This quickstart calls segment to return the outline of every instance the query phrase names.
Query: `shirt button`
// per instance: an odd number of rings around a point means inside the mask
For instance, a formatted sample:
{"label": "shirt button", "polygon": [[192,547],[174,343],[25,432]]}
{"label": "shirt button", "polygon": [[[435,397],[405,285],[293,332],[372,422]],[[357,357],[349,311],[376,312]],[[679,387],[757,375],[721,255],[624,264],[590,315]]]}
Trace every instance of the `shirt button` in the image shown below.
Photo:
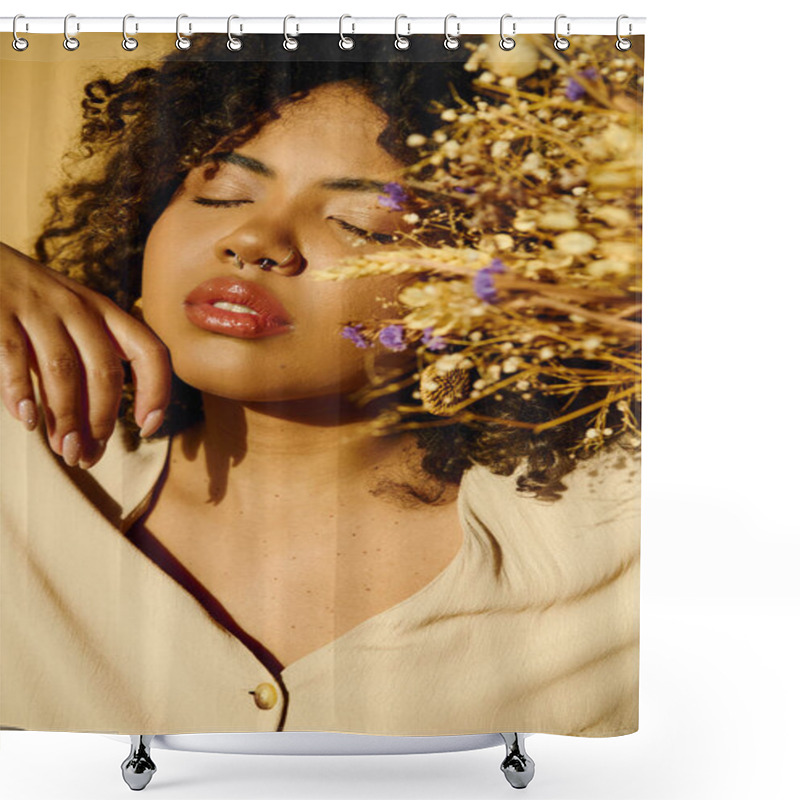
{"label": "shirt button", "polygon": [[262,709],[268,710],[272,708],[276,705],[278,698],[278,693],[274,684],[266,682],[258,685],[255,690],[250,693],[254,695],[254,700],[257,706]]}

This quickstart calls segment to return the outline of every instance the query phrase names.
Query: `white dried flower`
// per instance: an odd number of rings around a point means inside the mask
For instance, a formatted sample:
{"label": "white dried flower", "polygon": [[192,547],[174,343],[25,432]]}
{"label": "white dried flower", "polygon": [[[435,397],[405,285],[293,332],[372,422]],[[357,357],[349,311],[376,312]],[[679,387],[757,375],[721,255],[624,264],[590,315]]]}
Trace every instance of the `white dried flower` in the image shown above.
{"label": "white dried flower", "polygon": [[495,141],[490,150],[492,158],[497,159],[504,158],[509,152],[509,141]]}
{"label": "white dried flower", "polygon": [[453,109],[447,109],[441,113],[441,119],[447,122],[454,122],[458,117],[457,112]]}
{"label": "white dried flower", "polygon": [[580,345],[584,351],[593,351],[601,345],[602,341],[599,337],[595,336],[590,336],[585,338],[580,342]]}
{"label": "white dried flower", "polygon": [[461,147],[457,141],[450,139],[443,144],[440,151],[449,159],[454,159],[458,157]]}
{"label": "white dried flower", "polygon": [[514,240],[509,234],[498,234],[493,237],[495,247],[501,251],[506,251],[514,249]]}
{"label": "white dried flower", "polygon": [[542,164],[541,161],[541,157],[538,153],[532,152],[528,152],[520,166],[521,172],[528,174],[532,173],[536,170],[541,168]]}
{"label": "white dried flower", "polygon": [[578,219],[572,211],[564,210],[552,210],[545,213],[540,217],[539,224],[541,228],[555,230],[563,230],[572,229],[578,227]]}
{"label": "white dried flower", "polygon": [[505,373],[511,373],[515,372],[519,370],[523,363],[522,359],[516,356],[512,356],[504,361],[502,365],[502,371]]}
{"label": "white dried flower", "polygon": [[415,148],[420,147],[425,144],[427,140],[425,136],[421,134],[415,133],[409,135],[406,140],[406,145],[410,147]]}
{"label": "white dried flower", "polygon": [[594,237],[587,233],[580,231],[571,231],[556,236],[554,240],[554,244],[557,250],[574,255],[584,255],[592,251],[597,243]]}

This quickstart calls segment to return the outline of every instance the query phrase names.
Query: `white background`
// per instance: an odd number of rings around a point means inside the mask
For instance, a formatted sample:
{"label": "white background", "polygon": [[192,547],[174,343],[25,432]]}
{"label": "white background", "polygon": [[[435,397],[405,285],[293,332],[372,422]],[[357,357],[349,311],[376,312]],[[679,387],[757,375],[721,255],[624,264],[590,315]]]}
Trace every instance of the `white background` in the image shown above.
{"label": "white background", "polygon": [[[236,7],[208,1],[141,0],[128,6],[116,0],[26,0],[3,15],[52,16],[175,16],[180,12],[201,16],[396,16],[482,16],[646,16],[644,224],[644,415],[640,732],[606,740],[534,734],[526,743],[538,770],[526,793],[541,800],[787,799],[798,797],[797,755],[800,748],[797,646],[800,624],[798,491],[797,332],[800,309],[798,270],[797,43],[800,27],[796,6],[632,2],[509,3],[500,7],[474,0],[407,0],[401,4],[349,0],[343,5],[295,0],[283,5],[237,0]],[[438,798],[501,798],[514,792],[498,769],[505,750],[498,748],[438,755],[356,756],[228,756],[153,750],[158,771],[145,792],[155,798]],[[1,732],[0,737],[0,788],[5,799],[130,797],[118,769],[129,747],[96,734]]]}

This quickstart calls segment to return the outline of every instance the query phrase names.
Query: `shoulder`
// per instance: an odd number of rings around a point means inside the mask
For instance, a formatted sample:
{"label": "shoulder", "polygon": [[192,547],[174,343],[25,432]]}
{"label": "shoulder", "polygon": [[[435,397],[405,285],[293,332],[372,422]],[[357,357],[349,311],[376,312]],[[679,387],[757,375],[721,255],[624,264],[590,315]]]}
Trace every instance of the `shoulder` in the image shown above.
{"label": "shoulder", "polygon": [[[2,471],[1,483],[4,500],[14,496],[29,497],[33,494],[48,502],[86,501],[92,504],[113,524],[121,526],[126,518],[145,500],[156,483],[167,458],[170,443],[167,438],[142,442],[137,450],[128,450],[125,444],[122,423],[118,420],[101,459],[92,468],[69,467],[50,447],[40,406],[40,425],[31,432],[2,405],[0,409],[0,464]],[[71,490],[61,492],[59,486]]]}
{"label": "shoulder", "polygon": [[459,501],[462,523],[471,535],[489,543],[508,580],[521,587],[535,581],[541,589],[548,585],[552,590],[567,591],[596,582],[638,559],[640,535],[640,454],[612,444],[589,459],[578,462],[574,470],[562,478],[565,489],[559,499],[549,502],[517,490],[516,479],[522,468],[509,476],[494,475],[487,467],[475,465],[464,475]]}

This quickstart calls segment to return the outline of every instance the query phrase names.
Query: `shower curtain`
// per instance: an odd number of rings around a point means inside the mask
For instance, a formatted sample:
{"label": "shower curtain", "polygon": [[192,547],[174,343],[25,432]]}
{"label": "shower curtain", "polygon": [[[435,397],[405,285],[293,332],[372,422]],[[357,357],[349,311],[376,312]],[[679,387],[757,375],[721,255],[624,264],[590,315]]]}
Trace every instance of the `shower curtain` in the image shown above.
{"label": "shower curtain", "polygon": [[2,36],[2,119],[0,425],[0,725],[5,729],[143,734],[279,731],[320,731],[419,736],[519,731],[602,737],[638,730],[641,407],[641,196],[643,36],[625,51],[611,35],[573,36],[562,50],[546,35],[517,36],[513,50],[501,49],[497,35],[462,37],[454,50],[435,35],[412,35],[405,50],[386,35],[356,35],[347,50],[336,35],[303,35],[288,49],[282,36],[195,34],[179,49],[173,35],[143,34],[134,50],[112,33],[80,36],[80,48],[68,50],[61,35],[31,35],[23,52]]}

